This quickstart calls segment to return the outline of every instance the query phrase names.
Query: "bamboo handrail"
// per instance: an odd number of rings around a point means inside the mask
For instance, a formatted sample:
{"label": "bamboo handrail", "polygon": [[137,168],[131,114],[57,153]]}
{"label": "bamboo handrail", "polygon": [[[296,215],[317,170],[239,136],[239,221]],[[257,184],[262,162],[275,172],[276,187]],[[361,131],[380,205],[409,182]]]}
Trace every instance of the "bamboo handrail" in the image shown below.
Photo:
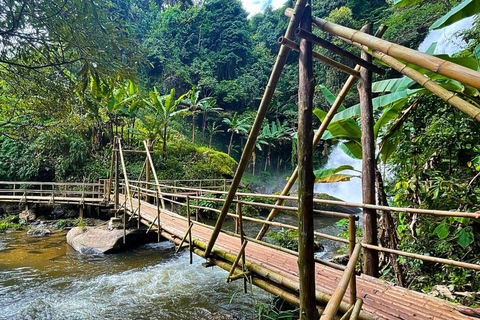
{"label": "bamboo handrail", "polygon": [[459,267],[473,270],[480,271],[480,265],[467,263],[454,260],[447,259],[417,254],[398,250],[362,243],[361,245],[366,248],[383,252],[391,253],[403,256],[422,260],[431,262],[444,264]]}
{"label": "bamboo handrail", "polygon": [[357,244],[342,276],[337,287],[333,293],[320,319],[321,320],[329,320],[333,319],[336,314],[338,310],[351,278],[355,276],[355,266],[359,257],[360,253],[362,247],[361,244]]}
{"label": "bamboo handrail", "polygon": [[[337,36],[366,46],[372,49],[416,65],[442,75],[474,87],[480,90],[480,73],[452,62],[393,43],[365,33],[317,17],[313,17],[313,24],[321,30]],[[285,11],[286,16],[292,16],[292,8]]]}

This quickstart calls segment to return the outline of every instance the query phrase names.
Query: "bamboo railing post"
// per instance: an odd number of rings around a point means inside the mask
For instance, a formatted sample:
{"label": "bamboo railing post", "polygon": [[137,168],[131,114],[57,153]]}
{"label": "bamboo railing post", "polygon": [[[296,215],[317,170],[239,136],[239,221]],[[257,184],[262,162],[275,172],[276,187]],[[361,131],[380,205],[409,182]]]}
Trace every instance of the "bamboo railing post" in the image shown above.
{"label": "bamboo railing post", "polygon": [[[140,229],[141,212],[141,195],[139,187],[137,190],[138,201],[138,205],[137,222],[137,229]],[[133,208],[132,209],[133,211]]]}
{"label": "bamboo railing post", "polygon": [[[209,256],[217,239],[240,183],[244,172],[255,146],[255,143],[273,96],[279,78],[287,59],[288,54],[290,50],[288,47],[282,45],[281,47],[271,74],[254,122],[240,160],[233,180],[231,183],[230,188],[219,216],[214,230],[208,243],[204,255]],[[299,24],[299,22],[303,15],[307,0],[297,0],[292,17],[288,25],[285,35],[286,38],[293,39],[295,30]]]}
{"label": "bamboo railing post", "polygon": [[196,222],[199,222],[199,201],[198,197],[199,195],[197,191],[196,193],[196,197],[195,202],[196,206],[195,209],[195,213],[196,217],[195,218]]}
{"label": "bamboo railing post", "polygon": [[[353,215],[349,217],[349,254],[350,258],[352,258],[354,249],[356,244],[356,228],[355,219]],[[356,303],[357,298],[356,283],[356,277],[355,272],[352,276],[350,283],[350,302],[352,305]]]}
{"label": "bamboo railing post", "polygon": [[[236,209],[236,213],[238,217],[238,227],[240,234],[240,240],[242,245],[246,242],[245,235],[243,227],[243,220],[242,203],[237,200]],[[242,270],[245,274],[246,270],[246,259],[245,252],[242,257]],[[243,277],[243,290],[246,295],[247,292],[247,277]]]}
{"label": "bamboo railing post", "polygon": [[338,310],[351,278],[354,274],[355,267],[361,250],[361,244],[357,244],[353,253],[341,278],[337,287],[333,293],[320,319],[321,320],[330,320],[334,318]]}
{"label": "bamboo railing post", "polygon": [[[231,278],[234,273],[235,269],[236,269],[241,258],[242,257],[244,256],[244,251],[246,246],[248,242],[246,239],[242,244],[238,254],[232,265],[232,266],[227,276],[226,281],[227,283],[231,282]],[[243,271],[244,273],[244,270]]]}
{"label": "bamboo railing post", "polygon": [[[363,203],[370,204],[375,204],[375,150],[373,109],[372,98],[372,71],[362,67],[360,71],[361,78],[357,86],[359,94],[360,102],[361,125],[362,135],[361,139],[362,145],[362,193]],[[368,209],[363,209],[364,241],[369,244],[375,245],[378,243],[377,236],[378,232],[377,227],[377,215],[376,210]],[[366,249],[365,254],[364,270],[366,274],[374,277],[378,277],[379,269],[379,261],[378,252]],[[372,58],[366,51],[362,51],[361,57],[371,64]],[[370,23],[365,31],[368,35],[373,31]]]}
{"label": "bamboo railing post", "polygon": [[[332,105],[320,127],[315,134],[313,141],[313,148],[316,148],[328,126],[333,118],[338,109],[341,105],[346,97],[348,93],[353,86],[357,79],[357,78],[353,76],[349,76],[347,80]],[[296,167],[290,176],[287,183],[280,194],[282,196],[287,196],[295,183],[298,176],[298,167]],[[256,239],[261,240],[268,230],[269,226],[268,224],[264,224],[259,232],[256,237]],[[274,219],[278,212],[278,209],[272,209],[267,218],[266,221],[270,221]],[[376,34],[377,37],[382,37],[385,32],[387,28],[384,26],[379,28]],[[279,198],[274,205],[280,206],[284,204],[285,200]],[[360,70],[360,67],[358,64],[355,68],[356,72]]]}
{"label": "bamboo railing post", "polygon": [[[298,252],[299,286],[300,320],[311,320],[318,319],[318,312],[316,307],[315,292],[315,268],[314,245],[313,200],[314,175],[313,170],[313,131],[312,127],[313,113],[313,96],[315,84],[313,76],[312,43],[304,39],[300,39],[299,64],[298,114],[298,161],[299,174],[298,181],[298,223],[299,237]],[[310,32],[312,27],[311,8],[311,1],[309,0],[300,24],[302,28]]]}
{"label": "bamboo railing post", "polygon": [[114,137],[114,144],[113,148],[114,152],[115,170],[115,185],[114,204],[114,208],[117,210],[115,214],[115,218],[118,218],[119,200],[120,183],[119,180],[119,169],[118,148],[117,146],[118,142],[118,137]]}
{"label": "bamboo railing post", "polygon": [[159,195],[158,190],[156,190],[156,202],[157,218],[157,222],[158,226],[157,229],[158,237],[157,241],[160,242],[160,238],[161,236],[160,232],[161,228],[160,213]]}
{"label": "bamboo railing post", "polygon": [[[190,198],[187,194],[186,198],[187,208],[187,222],[189,226],[193,225],[193,223],[191,221],[190,199]],[[193,253],[192,238],[192,234],[190,231],[189,236],[189,261],[191,265],[193,262]]]}
{"label": "bamboo railing post", "polygon": [[154,166],[152,157],[148,148],[146,141],[143,142],[146,149],[147,155],[148,160],[150,165],[150,168],[153,174],[156,186],[157,192],[157,193],[160,197],[161,202],[162,206],[162,209],[165,209],[165,204],[163,196],[161,193],[160,185],[156,171]]}

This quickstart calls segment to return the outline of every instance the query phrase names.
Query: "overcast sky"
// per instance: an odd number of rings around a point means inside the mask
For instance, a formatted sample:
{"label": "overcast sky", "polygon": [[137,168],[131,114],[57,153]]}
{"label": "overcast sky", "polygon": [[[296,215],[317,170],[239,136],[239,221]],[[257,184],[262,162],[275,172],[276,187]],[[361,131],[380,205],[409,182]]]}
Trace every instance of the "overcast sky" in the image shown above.
{"label": "overcast sky", "polygon": [[252,15],[262,11],[268,4],[272,5],[274,9],[281,7],[285,2],[285,0],[241,0],[243,3],[244,8],[248,11],[250,15]]}

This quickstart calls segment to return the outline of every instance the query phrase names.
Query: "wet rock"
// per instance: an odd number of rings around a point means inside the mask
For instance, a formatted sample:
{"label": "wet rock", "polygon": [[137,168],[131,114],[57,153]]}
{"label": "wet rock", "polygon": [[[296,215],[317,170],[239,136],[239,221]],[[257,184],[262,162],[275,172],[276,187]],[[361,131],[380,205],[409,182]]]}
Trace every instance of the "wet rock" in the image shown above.
{"label": "wet rock", "polygon": [[37,237],[41,237],[46,236],[51,234],[51,231],[48,229],[41,226],[40,227],[34,228],[31,229],[27,231],[27,235],[30,236]]}
{"label": "wet rock", "polygon": [[52,216],[56,219],[58,219],[64,216],[64,212],[62,207],[61,206],[57,206],[53,208],[52,212]]}
{"label": "wet rock", "polygon": [[27,222],[31,222],[35,220],[36,219],[36,215],[34,211],[31,209],[26,209],[19,214],[19,219],[23,220]]}
{"label": "wet rock", "polygon": [[347,254],[342,254],[340,255],[336,255],[329,259],[327,260],[329,261],[338,264],[343,265],[347,265],[349,260],[349,255]]}
{"label": "wet rock", "polygon": [[323,252],[325,249],[323,245],[320,241],[314,241],[314,251],[317,252]]}
{"label": "wet rock", "polygon": [[144,229],[126,231],[126,244],[123,243],[123,230],[109,230],[105,225],[100,227],[73,227],[67,234],[67,242],[72,248],[81,253],[86,254],[100,254],[117,252],[127,247],[134,245],[140,245],[150,241],[158,236],[155,234],[146,234]]}

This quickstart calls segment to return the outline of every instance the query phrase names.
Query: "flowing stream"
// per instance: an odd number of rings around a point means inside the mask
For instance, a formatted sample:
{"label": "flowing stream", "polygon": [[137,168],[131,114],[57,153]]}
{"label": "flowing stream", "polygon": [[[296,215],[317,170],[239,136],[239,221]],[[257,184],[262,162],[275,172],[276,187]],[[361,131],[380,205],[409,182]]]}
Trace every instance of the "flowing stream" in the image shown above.
{"label": "flowing stream", "polygon": [[148,244],[134,250],[114,255],[94,256],[81,255],[67,246],[65,239],[65,232],[59,232],[47,237],[39,238],[25,237],[25,232],[16,232],[0,236],[0,319],[186,319],[232,319],[228,315],[235,315],[239,318],[255,319],[255,302],[268,302],[271,297],[256,287],[248,294],[244,296],[240,280],[229,284],[225,284],[226,272],[219,268],[206,268],[202,266],[202,259],[194,255],[194,265],[189,265],[187,252],[175,254],[172,243],[166,242]]}

